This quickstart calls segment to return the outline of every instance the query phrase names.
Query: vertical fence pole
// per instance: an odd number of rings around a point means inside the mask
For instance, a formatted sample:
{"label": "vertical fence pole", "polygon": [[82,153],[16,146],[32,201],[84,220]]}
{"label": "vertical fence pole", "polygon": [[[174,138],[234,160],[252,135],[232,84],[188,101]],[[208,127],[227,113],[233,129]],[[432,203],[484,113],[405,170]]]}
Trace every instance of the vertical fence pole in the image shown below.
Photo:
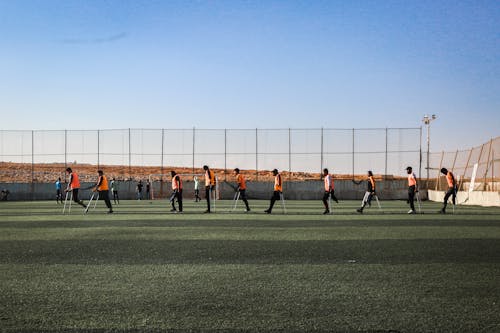
{"label": "vertical fence pole", "polygon": [[[422,163],[423,159],[422,148],[422,126],[420,126],[420,131],[419,150],[419,179],[421,179]],[[429,189],[429,169],[427,169],[427,175],[426,184],[426,188]],[[430,156],[428,152],[427,154],[427,159],[429,160],[429,156]],[[427,160],[427,165],[429,165],[429,161],[428,161]]]}
{"label": "vertical fence pole", "polygon": [[469,165],[473,150],[473,148],[471,148],[469,152],[466,164],[464,168],[464,169],[460,182],[462,183],[460,184],[459,185],[459,191],[461,187],[461,186],[464,182],[464,179],[466,175],[467,170]]}
{"label": "vertical fence pole", "polygon": [[321,179],[322,171],[324,167],[324,131],[322,126],[321,131],[321,145],[320,150],[321,148],[320,155],[320,181]]}
{"label": "vertical fence pole", "polygon": [[128,146],[129,150],[128,153],[129,175],[129,179],[130,181],[132,177],[130,176],[132,175],[131,168],[131,130],[129,127],[128,132]]}
{"label": "vertical fence pole", "polygon": [[444,157],[445,152],[443,151],[442,151],[439,167],[437,171],[436,182],[435,190],[437,191],[438,190],[439,180],[440,175],[439,174],[442,167],[442,164]]}
{"label": "vertical fence pole", "polygon": [[454,169],[455,167],[458,154],[459,151],[457,150],[455,154],[454,160],[452,166],[451,170],[452,172],[453,173],[454,173]]}
{"label": "vertical fence pole", "polygon": [[97,130],[97,167],[99,170],[100,166],[100,130]]}
{"label": "vertical fence pole", "polygon": [[384,177],[385,179],[388,173],[388,129],[386,126],[385,131],[385,164]]}
{"label": "vertical fence pole", "polygon": [[255,166],[256,176],[256,180],[258,180],[258,130],[256,127],[255,132],[255,155]]}
{"label": "vertical fence pole", "polygon": [[492,138],[490,141],[490,146],[488,150],[488,156],[486,162],[484,176],[483,187],[483,191],[486,191],[487,189],[487,176],[489,165],[490,158],[491,154],[492,144]]}
{"label": "vertical fence pole", "polygon": [[355,161],[355,130],[353,127],[352,132],[352,179],[354,179]]}
{"label": "vertical fence pole", "polygon": [[224,180],[227,181],[227,130],[225,127],[224,132]]}
{"label": "vertical fence pole", "polygon": [[195,127],[193,127],[192,134],[192,172],[194,176],[195,170]]}
{"label": "vertical fence pole", "polygon": [[34,130],[32,130],[31,133],[31,161],[31,183],[34,183]]}
{"label": "vertical fence pole", "polygon": [[160,179],[160,183],[162,183],[162,179],[164,172],[164,130],[162,127],[161,134],[161,166],[160,170],[161,174]]}
{"label": "vertical fence pole", "polygon": [[288,162],[289,180],[291,180],[291,128],[289,128],[288,131]]}

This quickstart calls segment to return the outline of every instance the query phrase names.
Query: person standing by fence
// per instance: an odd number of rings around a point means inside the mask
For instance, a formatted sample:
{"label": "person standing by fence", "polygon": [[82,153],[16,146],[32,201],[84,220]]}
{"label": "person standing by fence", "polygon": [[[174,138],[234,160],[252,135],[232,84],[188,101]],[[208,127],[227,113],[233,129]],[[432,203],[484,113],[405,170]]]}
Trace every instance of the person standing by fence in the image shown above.
{"label": "person standing by fence", "polygon": [[268,209],[263,212],[270,214],[271,214],[274,205],[276,201],[281,199],[282,191],[282,179],[281,175],[276,168],[272,171],[274,178],[274,187],[273,194],[270,201],[270,205]]}
{"label": "person standing by fence", "polygon": [[59,203],[59,201],[62,205],[63,201],[62,190],[61,178],[59,177],[55,184],[56,188],[56,203]]}
{"label": "person standing by fence", "polygon": [[203,168],[205,172],[205,192],[207,203],[207,209],[204,213],[211,213],[211,204],[210,202],[212,193],[213,193],[216,183],[215,176],[214,172],[206,165],[204,165]]}
{"label": "person standing by fence", "polygon": [[115,204],[119,204],[119,197],[118,193],[119,187],[118,181],[117,183],[114,177],[113,177],[110,183],[111,191],[113,195],[113,199]]}
{"label": "person standing by fence", "polygon": [[416,175],[412,172],[412,167],[408,166],[406,169],[408,176],[408,203],[410,204],[410,208],[411,208],[408,212],[408,214],[416,214],[415,206],[414,205],[415,195],[416,195],[418,191],[418,187]]}
{"label": "person standing by fence", "polygon": [[142,200],[142,195],[143,185],[141,180],[139,180],[138,184],[137,182],[136,190],[137,196],[137,200]]}
{"label": "person standing by fence", "polygon": [[440,211],[440,213],[444,214],[446,213],[446,209],[449,197],[452,196],[452,204],[455,205],[456,201],[456,195],[457,191],[456,180],[452,172],[447,170],[446,168],[442,168],[440,173],[445,174],[448,187],[444,197],[443,207]]}
{"label": "person standing by fence", "polygon": [[195,202],[201,201],[201,197],[199,195],[199,180],[197,176],[196,175],[193,177],[194,185],[194,192]]}
{"label": "person standing by fence", "polygon": [[181,178],[180,177],[175,171],[171,171],[172,181],[172,189],[173,191],[170,200],[172,207],[171,212],[176,212],[175,201],[177,199],[180,214],[183,210],[182,195],[182,191],[183,187]]}

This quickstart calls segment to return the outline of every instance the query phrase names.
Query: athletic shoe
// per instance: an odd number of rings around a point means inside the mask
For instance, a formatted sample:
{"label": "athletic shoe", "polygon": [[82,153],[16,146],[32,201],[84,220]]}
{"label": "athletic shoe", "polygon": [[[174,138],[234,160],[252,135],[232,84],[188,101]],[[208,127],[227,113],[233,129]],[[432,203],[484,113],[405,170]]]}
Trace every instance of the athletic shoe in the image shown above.
{"label": "athletic shoe", "polygon": [[205,210],[204,213],[211,213],[211,211],[209,210]]}
{"label": "athletic shoe", "polygon": [[107,214],[112,214],[113,212],[113,210],[111,210],[107,212],[109,213]]}
{"label": "athletic shoe", "polygon": [[169,211],[171,212],[175,212],[178,211],[174,208],[173,208]]}
{"label": "athletic shoe", "polygon": [[362,214],[363,212],[364,211],[360,208],[359,208],[356,210],[357,212]]}
{"label": "athletic shoe", "polygon": [[247,212],[250,212],[250,208],[244,210]]}
{"label": "athletic shoe", "polygon": [[331,212],[329,210],[325,210],[323,213],[323,215],[329,214]]}
{"label": "athletic shoe", "polygon": [[415,214],[417,213],[413,210],[409,210],[408,213],[409,214]]}
{"label": "athletic shoe", "polygon": [[268,210],[263,211],[268,214],[271,214],[271,212],[272,211]]}
{"label": "athletic shoe", "polygon": [[444,214],[446,214],[446,212],[444,208],[440,210],[439,213]]}

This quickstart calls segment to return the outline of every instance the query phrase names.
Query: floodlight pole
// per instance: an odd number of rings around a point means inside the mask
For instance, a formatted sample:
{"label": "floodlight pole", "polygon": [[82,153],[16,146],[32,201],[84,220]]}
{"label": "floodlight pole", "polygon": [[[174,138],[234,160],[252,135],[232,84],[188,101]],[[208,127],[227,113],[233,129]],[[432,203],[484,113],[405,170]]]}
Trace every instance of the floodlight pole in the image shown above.
{"label": "floodlight pole", "polygon": [[426,126],[427,130],[427,177],[427,184],[429,180],[430,160],[430,123],[438,117],[434,114],[432,116],[424,115],[423,120],[422,120]]}

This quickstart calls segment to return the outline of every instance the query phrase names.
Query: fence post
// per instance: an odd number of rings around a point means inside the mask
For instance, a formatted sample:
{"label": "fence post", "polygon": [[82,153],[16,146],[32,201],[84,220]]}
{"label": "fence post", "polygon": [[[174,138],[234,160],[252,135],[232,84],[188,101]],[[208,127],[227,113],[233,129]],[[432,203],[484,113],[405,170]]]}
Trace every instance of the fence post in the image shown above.
{"label": "fence post", "polygon": [[225,127],[224,132],[224,181],[227,181],[227,130]]}
{"label": "fence post", "polygon": [[354,179],[355,161],[355,130],[353,127],[352,132],[352,179]]}
{"label": "fence post", "polygon": [[99,170],[100,166],[100,130],[97,130],[97,167]]}
{"label": "fence post", "polygon": [[442,164],[445,152],[443,151],[442,150],[441,158],[439,166],[437,173],[436,182],[435,190],[437,191],[438,190],[438,186],[440,182],[439,183],[440,171],[442,167]]}
{"label": "fence post", "polygon": [[[422,163],[422,126],[420,126],[420,131],[419,150],[419,179],[421,179]],[[427,191],[429,188],[429,169],[427,169],[427,176],[426,185]],[[427,155],[427,159],[429,159],[429,152]],[[429,161],[427,161],[427,165],[429,165]]]}
{"label": "fence post", "polygon": [[255,140],[256,156],[256,164],[255,168],[256,172],[256,182],[258,179],[258,130],[256,127],[255,131],[255,135],[256,141]]}
{"label": "fence post", "polygon": [[288,160],[289,168],[288,166],[289,172],[289,180],[291,180],[291,128],[289,128],[288,131]]}
{"label": "fence post", "polygon": [[195,127],[193,127],[192,134],[192,172],[194,176],[195,170]]}
{"label": "fence post", "polygon": [[65,166],[65,170],[67,167],[67,129],[65,129],[64,134],[65,132],[64,143],[64,156]]}
{"label": "fence post", "polygon": [[469,165],[473,150],[473,148],[471,148],[469,152],[466,164],[464,168],[464,170],[462,176],[460,180],[459,189],[459,191],[464,182],[464,179],[466,175],[467,170]]}
{"label": "fence post", "polygon": [[34,130],[32,130],[31,133],[31,145],[32,143],[31,149],[31,153],[32,157],[31,160],[31,183],[34,183]]}
{"label": "fence post", "polygon": [[490,141],[490,146],[488,152],[488,156],[486,162],[484,177],[483,187],[483,191],[486,191],[487,189],[487,176],[489,165],[491,153],[492,145],[492,138]]}
{"label": "fence post", "polygon": [[459,150],[458,152],[458,149],[457,149],[454,159],[451,170],[452,172],[453,173],[454,173],[454,169],[455,167],[458,154]]}
{"label": "fence post", "polygon": [[129,159],[129,182],[132,179],[131,174],[132,174],[131,169],[131,130],[129,127],[128,132],[128,147],[129,153],[128,151]]}
{"label": "fence post", "polygon": [[164,172],[164,128],[162,128],[161,133],[162,133],[161,138],[161,165],[160,170],[161,174],[160,179],[160,183],[162,183],[162,179]]}
{"label": "fence post", "polygon": [[321,148],[320,165],[320,179],[321,181],[321,177],[324,166],[324,130],[322,126],[321,131]]}
{"label": "fence post", "polygon": [[387,168],[388,160],[388,129],[386,126],[385,131],[385,164],[384,179],[385,179],[388,173],[388,166]]}

